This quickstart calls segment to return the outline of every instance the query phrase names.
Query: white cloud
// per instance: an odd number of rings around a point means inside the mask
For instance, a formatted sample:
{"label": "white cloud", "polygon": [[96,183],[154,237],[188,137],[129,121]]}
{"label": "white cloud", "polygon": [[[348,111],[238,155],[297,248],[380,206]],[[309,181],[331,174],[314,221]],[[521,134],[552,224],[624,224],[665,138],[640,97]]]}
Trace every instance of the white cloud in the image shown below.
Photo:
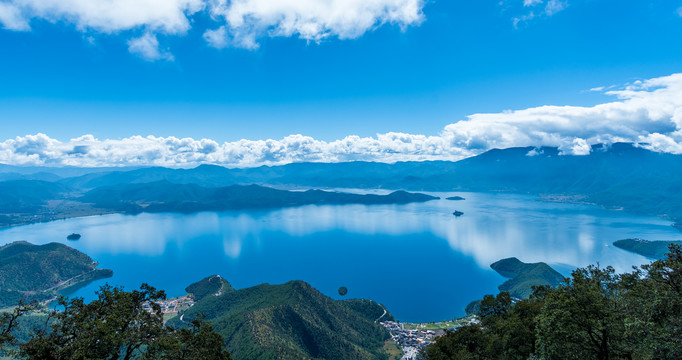
{"label": "white cloud", "polygon": [[549,16],[551,16],[563,10],[568,6],[566,2],[561,0],[549,0],[545,8],[545,14]]}
{"label": "white cloud", "polygon": [[30,31],[30,21],[35,20],[73,24],[80,31],[87,33],[111,33],[130,32],[132,37],[146,34],[182,35],[191,29],[193,16],[199,13],[209,14],[217,30],[207,30],[203,36],[212,47],[234,46],[253,49],[258,47],[259,40],[264,37],[295,37],[315,42],[331,37],[342,39],[357,38],[383,24],[393,24],[403,28],[420,23],[424,18],[422,11],[424,0],[221,0],[8,0],[0,2],[0,22],[6,30]]}
{"label": "white cloud", "polygon": [[13,4],[9,3],[0,2],[0,24],[2,24],[4,29],[19,31],[26,31],[30,30],[30,26],[27,20],[22,16],[20,11],[18,7]]}
{"label": "white cloud", "polygon": [[329,37],[337,37],[341,39],[351,39],[359,37],[377,26],[387,23],[398,25],[402,27],[420,23],[424,18],[422,11],[424,0],[283,0],[277,1],[267,0],[217,0],[211,7],[212,16],[223,18],[229,31],[225,33],[234,39],[233,44],[249,48],[257,47],[256,39],[263,35],[288,37],[294,36],[307,40],[317,42]]}
{"label": "white cloud", "polygon": [[162,59],[172,61],[173,57],[170,53],[159,50],[159,43],[156,35],[149,33],[145,33],[143,36],[129,40],[128,43],[128,48],[131,53],[135,54],[148,61],[153,61]]}
{"label": "white cloud", "polygon": [[204,38],[210,46],[220,49],[227,47],[229,44],[228,39],[228,35],[225,27],[223,25],[217,29],[213,30],[207,30],[203,36]]}
{"label": "white cloud", "polygon": [[[379,134],[375,137],[360,137],[351,135],[335,141],[328,142],[301,135],[291,135],[279,140],[243,140],[221,144],[213,140],[169,137],[139,136],[116,140],[100,140],[88,135],[62,142],[43,134],[23,136],[0,142],[0,163],[15,164],[92,166],[150,165],[186,167],[206,163],[239,166],[271,165],[305,161],[334,162],[357,160],[389,162],[417,160],[456,160],[475,155],[493,148],[554,146],[559,148],[564,155],[589,155],[590,145],[599,143],[634,142],[645,148],[656,151],[682,154],[682,73],[633,83],[616,90],[608,90],[606,94],[616,97],[615,101],[589,107],[571,106],[544,106],[500,113],[474,114],[463,120],[446,126],[441,133],[433,136],[399,133]],[[537,155],[537,151],[530,151],[527,155]]]}
{"label": "white cloud", "polygon": [[27,19],[37,18],[52,21],[64,21],[75,24],[77,28],[83,31],[95,31],[109,33],[140,28],[172,34],[180,34],[186,32],[190,27],[189,16],[203,9],[205,5],[204,0],[11,0],[7,3],[20,9],[23,17]]}
{"label": "white cloud", "polygon": [[527,7],[531,6],[535,6],[535,5],[543,3],[543,0],[524,0],[523,3],[523,5]]}
{"label": "white cloud", "polygon": [[[513,27],[518,28],[520,24],[527,22],[538,17],[550,17],[563,10],[568,6],[568,2],[565,0],[548,0],[543,9],[537,9],[531,10],[527,13],[523,15],[517,16],[512,18]],[[544,4],[544,0],[523,0],[523,7],[535,7]]]}

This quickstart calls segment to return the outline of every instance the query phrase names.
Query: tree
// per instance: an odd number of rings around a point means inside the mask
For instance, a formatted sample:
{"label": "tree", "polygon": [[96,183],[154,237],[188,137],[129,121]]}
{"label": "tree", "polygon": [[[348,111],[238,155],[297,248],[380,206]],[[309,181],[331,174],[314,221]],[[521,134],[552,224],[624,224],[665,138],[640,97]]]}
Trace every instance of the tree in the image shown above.
{"label": "tree", "polygon": [[139,290],[127,292],[118,287],[102,286],[97,293],[98,299],[86,304],[81,297],[69,300],[62,297],[57,301],[61,310],[50,313],[52,320],[49,328],[37,329],[29,341],[21,345],[18,353],[21,358],[50,360],[103,359],[117,360],[144,359],[149,348],[161,353],[168,346],[185,345],[185,340],[193,344],[199,341],[193,337],[200,335],[209,335],[209,340],[201,345],[211,346],[203,353],[216,355],[202,358],[207,359],[228,359],[229,355],[222,353],[223,343],[214,341],[217,336],[207,324],[197,323],[198,330],[173,330],[163,326],[163,315],[157,301],[165,299],[165,293],[143,283]]}
{"label": "tree", "polygon": [[192,360],[219,359],[230,360],[231,356],[224,348],[224,341],[220,335],[214,331],[210,323],[203,320],[204,316],[198,316],[191,321],[189,328],[183,328],[178,330],[168,329],[165,335],[158,341],[153,344],[144,355],[143,359],[147,360]]}
{"label": "tree", "polygon": [[640,358],[673,359],[682,358],[682,340],[679,336],[682,332],[682,248],[677,245],[671,244],[665,258],[643,266],[641,270],[632,275],[635,279],[630,279],[630,290],[627,294],[627,300],[630,310],[627,314],[627,319],[634,336],[640,339],[638,350]]}
{"label": "tree", "polygon": [[625,320],[622,314],[620,297],[621,293],[620,278],[612,267],[602,268],[593,265],[573,271],[572,278],[568,278],[553,291],[547,293],[541,313],[538,318],[537,339],[538,356],[548,359],[595,359],[602,360],[632,357],[633,350],[629,343],[625,329]]}
{"label": "tree", "polygon": [[594,266],[576,270],[556,288],[544,287],[535,288],[529,299],[519,301],[512,305],[509,297],[504,293],[494,296],[488,295],[480,303],[481,327],[469,326],[441,337],[423,352],[426,359],[527,359],[531,358],[552,359],[682,359],[682,286],[682,247],[671,244],[666,258],[634,269],[632,273],[616,274],[613,268]]}
{"label": "tree", "polygon": [[36,303],[25,304],[22,299],[17,306],[10,312],[3,312],[0,317],[0,350],[4,350],[9,346],[15,345],[16,341],[12,331],[17,327],[19,318],[25,314],[38,308]]}
{"label": "tree", "polygon": [[440,337],[437,341],[426,348],[421,353],[424,358],[430,360],[442,360],[455,359],[470,360],[489,359],[487,348],[490,340],[488,336],[478,324],[471,324],[460,328],[455,331],[447,331],[446,335]]}

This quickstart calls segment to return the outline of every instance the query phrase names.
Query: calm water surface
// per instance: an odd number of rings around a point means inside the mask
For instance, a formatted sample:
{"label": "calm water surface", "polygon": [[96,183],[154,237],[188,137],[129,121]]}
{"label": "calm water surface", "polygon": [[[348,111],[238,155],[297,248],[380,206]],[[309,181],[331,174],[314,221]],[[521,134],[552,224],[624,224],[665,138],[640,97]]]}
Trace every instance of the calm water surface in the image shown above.
{"label": "calm water surface", "polygon": [[[238,288],[265,283],[277,284],[296,279],[305,280],[328,296],[338,299],[337,288],[345,285],[349,290],[347,297],[369,298],[382,303],[401,321],[436,321],[463,315],[463,308],[468,302],[496,292],[496,287],[505,280],[488,267],[493,261],[514,256],[526,262],[546,261],[566,275],[573,268],[597,262],[626,272],[632,266],[648,262],[645,258],[617,249],[611,245],[614,240],[632,237],[661,240],[678,240],[682,237],[667,221],[654,217],[642,217],[592,206],[541,202],[524,195],[478,193],[456,193],[465,197],[466,201],[437,200],[424,203],[403,205],[376,205],[308,206],[269,211],[259,211],[183,214],[108,215],[72,219],[10,228],[0,231],[0,244],[23,240],[38,244],[61,242],[84,252],[100,263],[100,267],[114,269],[114,278],[95,282],[73,294],[91,299],[94,292],[104,281],[131,289],[147,282],[173,296],[182,296],[187,285],[208,275],[220,274]],[[82,239],[74,243],[64,237],[73,232],[82,233]],[[466,213],[457,219],[451,213],[456,209]],[[442,197],[456,195],[448,193],[434,193]]]}

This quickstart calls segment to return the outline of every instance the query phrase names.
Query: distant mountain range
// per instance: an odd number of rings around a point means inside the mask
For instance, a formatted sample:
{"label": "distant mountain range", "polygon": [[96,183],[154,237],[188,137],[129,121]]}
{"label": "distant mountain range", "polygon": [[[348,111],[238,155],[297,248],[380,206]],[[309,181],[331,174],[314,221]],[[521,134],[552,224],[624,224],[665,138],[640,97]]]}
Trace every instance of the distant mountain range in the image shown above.
{"label": "distant mountain range", "polygon": [[[3,174],[18,173],[44,181],[52,176],[61,177],[49,182],[62,186],[60,194],[71,192],[85,194],[81,200],[95,201],[101,204],[107,189],[115,196],[144,192],[153,185],[160,188],[151,192],[160,195],[162,191],[177,192],[191,200],[166,201],[165,207],[151,207],[145,211],[192,211],[197,200],[232,190],[208,190],[241,185],[281,186],[299,188],[328,188],[401,189],[411,191],[503,191],[538,195],[549,201],[592,203],[615,209],[622,208],[635,213],[665,216],[676,221],[682,221],[682,193],[679,189],[682,177],[682,155],[653,152],[630,144],[617,143],[610,146],[594,145],[589,156],[560,155],[558,148],[514,148],[489,151],[478,156],[455,162],[440,161],[384,163],[360,162],[334,163],[296,163],[282,166],[232,169],[211,165],[204,165],[191,169],[171,169],[155,167],[134,169],[93,169],[88,174],[87,169],[31,168],[31,173],[27,169],[8,166],[0,167],[0,181]],[[294,205],[319,202],[308,194],[294,201],[290,197],[277,202]],[[240,199],[222,207],[202,201],[202,209],[234,208]],[[119,204],[109,203],[109,211],[119,211],[120,203],[131,203],[130,199],[121,198]],[[0,194],[11,193],[11,189],[0,186]],[[39,205],[40,196],[28,206]],[[75,172],[78,176],[61,176]],[[174,188],[171,184],[188,186]],[[239,188],[248,193],[249,187]],[[155,202],[149,194],[146,199]]]}
{"label": "distant mountain range", "polygon": [[180,327],[199,314],[203,314],[212,322],[214,329],[222,335],[233,358],[246,360],[265,359],[388,359],[383,350],[383,346],[391,337],[384,328],[374,321],[380,317],[384,320],[393,320],[393,316],[377,303],[367,300],[334,300],[322,294],[305,282],[293,281],[279,285],[264,284],[236,291],[223,278],[212,276],[188,287],[192,291],[199,289],[203,295],[196,304],[169,322],[170,326]]}

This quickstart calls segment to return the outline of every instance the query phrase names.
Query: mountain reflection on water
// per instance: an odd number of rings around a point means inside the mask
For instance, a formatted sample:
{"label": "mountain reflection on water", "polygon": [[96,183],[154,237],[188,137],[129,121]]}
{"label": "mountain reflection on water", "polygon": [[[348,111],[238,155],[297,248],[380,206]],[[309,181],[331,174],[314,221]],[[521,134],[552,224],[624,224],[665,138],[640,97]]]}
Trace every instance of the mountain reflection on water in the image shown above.
{"label": "mountain reflection on water", "polygon": [[[540,202],[529,196],[492,193],[434,193],[441,197],[463,195],[467,201],[438,200],[404,205],[371,205],[308,206],[267,211],[224,212],[220,213],[113,215],[78,218],[0,230],[0,243],[22,240],[40,244],[54,241],[66,243],[64,236],[73,232],[82,234],[81,241],[67,243],[99,261],[101,267],[114,269],[114,277],[106,281],[132,289],[144,281],[166,290],[170,296],[182,295],[186,285],[207,275],[220,274],[238,288],[264,283],[280,283],[295,279],[306,280],[328,296],[339,298],[336,290],[342,285],[349,288],[348,298],[369,298],[383,303],[402,321],[431,321],[451,318],[462,314],[465,303],[494,292],[503,279],[489,268],[489,264],[502,258],[514,256],[526,262],[545,261],[566,274],[571,268],[599,262],[603,266],[612,265],[619,271],[627,271],[634,265],[647,263],[645,258],[618,249],[611,245],[614,240],[633,237],[661,240],[676,240],[682,237],[668,222],[660,218],[636,216],[620,211],[608,211],[595,206]],[[100,281],[78,291],[75,295],[90,298],[96,288],[104,282]],[[466,215],[459,217],[452,216],[455,206]]]}

